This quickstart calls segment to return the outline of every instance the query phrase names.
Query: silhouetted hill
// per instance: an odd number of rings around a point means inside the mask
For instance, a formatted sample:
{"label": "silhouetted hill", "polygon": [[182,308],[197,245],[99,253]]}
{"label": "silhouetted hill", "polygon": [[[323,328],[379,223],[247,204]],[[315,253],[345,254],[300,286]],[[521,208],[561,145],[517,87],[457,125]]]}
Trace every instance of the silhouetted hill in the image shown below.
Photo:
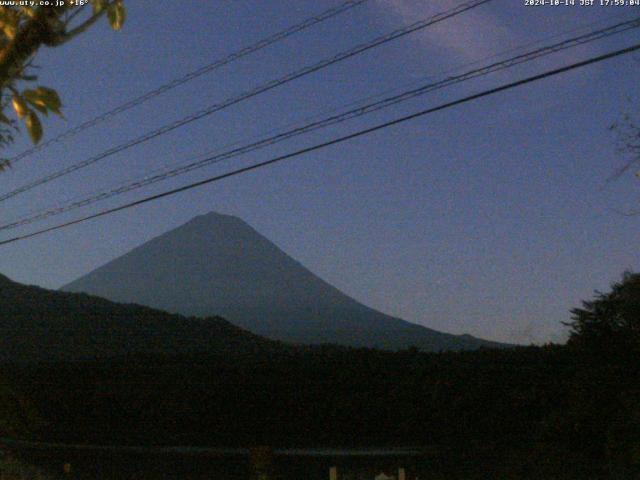
{"label": "silhouetted hill", "polygon": [[136,353],[159,354],[188,354],[233,352],[240,353],[266,352],[284,347],[243,330],[218,317],[200,318],[191,318],[159,311],[147,307],[131,304],[122,305],[89,295],[46,290],[35,286],[21,285],[0,274],[0,361],[71,360],[121,356]]}
{"label": "silhouetted hill", "polygon": [[151,240],[64,287],[66,291],[85,292],[120,302],[133,302],[172,312],[195,316],[221,315],[237,325],[269,338],[298,343],[335,343],[349,346],[400,349],[412,346],[431,351],[444,350],[473,349],[483,346],[497,347],[502,345],[469,336],[447,334],[383,314],[354,300],[312,273],[240,219],[232,216],[211,213],[193,219],[180,227]]}

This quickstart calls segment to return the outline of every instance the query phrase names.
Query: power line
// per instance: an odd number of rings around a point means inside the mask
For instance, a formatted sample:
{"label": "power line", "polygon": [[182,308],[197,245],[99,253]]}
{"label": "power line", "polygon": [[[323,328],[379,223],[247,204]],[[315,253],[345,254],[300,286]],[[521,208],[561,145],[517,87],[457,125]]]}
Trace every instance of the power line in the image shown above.
{"label": "power line", "polygon": [[359,54],[460,14],[494,0],[474,0],[459,5],[451,9],[394,31],[314,64],[261,85],[251,90],[230,98],[219,104],[215,104],[181,119],[152,131],[118,146],[109,149],[95,156],[52,173],[0,196],[0,202],[8,199],[93,164],[105,158],[145,142],[231,106],[329,66]]}
{"label": "power line", "polygon": [[640,49],[640,43],[632,46],[565,66],[532,76],[456,100],[407,115],[346,135],[248,166],[157,194],[132,202],[108,209],[83,217],[23,235],[0,241],[0,245],[5,245],[84,222],[176,194],[204,185],[248,172],[308,153],[315,151],[359,137],[433,113],[485,97],[567,72],[579,68],[633,52]]}
{"label": "power line", "polygon": [[[431,80],[435,78],[435,74],[430,74],[409,82],[405,82],[401,87],[395,87],[351,101],[341,107],[335,107],[322,110],[300,121],[289,122],[281,127],[286,128],[301,125],[305,125],[309,122],[314,121],[326,115],[336,113],[342,108],[347,108],[366,105],[366,102],[383,97],[386,95],[419,85],[426,80]],[[527,48],[539,45],[544,41],[583,31],[604,23],[602,19],[590,23],[529,42],[483,57],[479,59],[461,64],[438,73],[438,76],[456,72],[463,68],[474,66],[482,62],[498,58],[504,55],[523,51]],[[150,176],[171,171],[176,167],[182,166],[193,160],[207,159],[215,152],[221,152],[225,149],[243,144],[241,140],[236,140],[215,149],[193,156],[186,160],[151,170],[144,175],[144,180]],[[69,203],[84,199],[86,194],[78,194],[68,199]],[[38,214],[48,211],[48,208],[28,211],[28,215]],[[126,187],[133,178],[121,183],[118,187],[113,187],[110,191]],[[271,135],[279,132],[276,127],[263,132],[263,135]],[[611,17],[619,20],[627,16],[624,14]],[[93,191],[91,195],[102,195],[104,191]]]}
{"label": "power line", "polygon": [[13,164],[53,144],[71,137],[85,130],[95,126],[112,117],[129,110],[173,89],[221,67],[267,47],[308,28],[339,15],[353,8],[361,5],[370,0],[350,0],[342,4],[310,17],[297,24],[263,39],[253,44],[197,69],[143,94],[79,125],[66,131],[51,139],[28,149],[8,160]]}
{"label": "power line", "polygon": [[[606,19],[602,19],[529,42],[468,62],[463,63],[437,73],[443,75],[456,72],[463,68],[468,67],[512,53],[519,52],[527,48],[539,45],[544,41],[583,31],[604,23],[608,20],[626,18],[627,14],[618,14]],[[382,97],[391,93],[401,91],[406,88],[415,86],[426,80],[433,80],[437,74],[431,74],[409,82],[405,82],[402,86],[390,88],[380,92],[362,97],[344,104],[341,108],[347,108],[358,105],[362,105],[366,102]],[[167,172],[176,166],[183,165],[188,161],[205,158],[211,155],[214,151],[218,152],[223,149],[233,147],[242,143],[239,139],[220,147],[201,154],[184,161],[165,165],[147,172],[146,176],[154,175],[160,172]],[[325,109],[306,118],[302,121],[289,122],[281,127],[287,128],[298,125],[320,118],[324,115],[337,112],[341,107],[334,107],[329,109]],[[80,199],[84,199],[86,194],[70,197],[67,202],[74,202]],[[279,129],[273,128],[262,133],[268,135],[275,133]],[[121,182],[118,188],[128,186],[131,179],[125,182]],[[27,214],[41,213],[43,209],[38,210],[32,210]],[[90,195],[102,194],[102,191],[94,192]]]}
{"label": "power line", "polygon": [[0,230],[12,229],[29,224],[129,192],[158,182],[170,178],[262,148],[270,146],[293,137],[333,125],[383,109],[439,89],[509,68],[570,48],[612,36],[636,28],[640,27],[640,16],[635,19],[623,22],[540,48],[457,75],[385,98],[381,100],[280,133],[225,152],[206,157],[179,167],[150,176],[146,176],[140,180],[75,201],[63,206],[47,209],[38,213],[0,226]]}

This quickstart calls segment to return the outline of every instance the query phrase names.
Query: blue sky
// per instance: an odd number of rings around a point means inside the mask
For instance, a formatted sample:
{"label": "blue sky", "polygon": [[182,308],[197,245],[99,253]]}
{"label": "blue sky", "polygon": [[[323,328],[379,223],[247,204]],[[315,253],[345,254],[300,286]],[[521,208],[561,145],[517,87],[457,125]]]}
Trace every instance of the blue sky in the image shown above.
{"label": "blue sky", "polygon": [[[638,207],[640,183],[631,176],[612,183],[605,180],[626,160],[616,152],[610,124],[638,108],[638,55],[622,57],[448,110],[333,147],[124,212],[4,247],[0,255],[0,272],[18,281],[56,288],[193,217],[213,210],[241,217],[312,271],[362,302],[383,311],[443,331],[525,343],[563,340],[570,309],[599,289],[604,290],[627,269],[639,269],[640,217],[625,217],[615,212]],[[581,32],[640,15],[640,7],[526,7],[524,1],[496,0],[487,5],[284,86],[7,201],[0,212],[1,223],[128,180],[234,142],[255,140],[267,132],[345,105],[354,100],[436,77],[520,46],[583,28]],[[340,2],[299,0],[214,2],[128,1],[128,19],[122,32],[112,32],[104,22],[66,47],[42,51],[37,58],[41,83],[60,90],[66,120],[47,120],[45,139],[160,85]],[[196,80],[82,134],[25,159],[0,177],[3,192],[253,87],[399,27],[455,6],[459,1],[372,0],[358,8]],[[55,219],[64,220],[280,154],[531,74],[639,42],[640,32],[634,31],[416,99],[406,104],[176,178]],[[7,153],[8,157],[29,146],[22,137]],[[22,233],[54,223],[54,219],[8,233]]]}

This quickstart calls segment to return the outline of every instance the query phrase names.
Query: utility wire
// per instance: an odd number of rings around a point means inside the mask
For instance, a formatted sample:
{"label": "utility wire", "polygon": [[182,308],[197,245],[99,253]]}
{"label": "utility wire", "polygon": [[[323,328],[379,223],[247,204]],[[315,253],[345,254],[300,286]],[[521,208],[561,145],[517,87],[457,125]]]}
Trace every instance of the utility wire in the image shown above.
{"label": "utility wire", "polygon": [[[393,87],[380,92],[353,100],[341,106],[322,110],[302,120],[285,123],[279,128],[290,128],[294,126],[305,125],[326,115],[334,113],[347,108],[366,105],[370,101],[381,98],[387,95],[415,87],[425,81],[430,81],[436,78],[436,74],[430,74],[409,82],[405,82],[402,86]],[[584,31],[604,23],[602,19],[597,21],[516,46],[481,58],[473,61],[457,65],[438,73],[437,75],[444,75],[457,72],[464,68],[470,67],[492,59],[496,59],[508,54],[520,52],[530,47],[539,45],[546,40],[551,40],[571,34]],[[144,175],[143,180],[155,174],[168,172],[177,167],[187,165],[192,161],[209,158],[212,154],[225,151],[225,149],[241,145],[243,141],[239,139],[219,147],[212,149],[179,162],[175,162],[147,171]],[[86,198],[87,193],[75,195],[67,199],[67,204]],[[121,182],[110,191],[127,186],[134,179],[133,177]],[[32,215],[48,211],[49,207],[44,209],[32,209],[25,214]],[[261,136],[275,134],[280,131],[277,127],[263,132]],[[624,18],[628,15],[623,14],[611,17],[619,20]],[[92,195],[102,194],[105,190],[101,189],[90,193]]]}
{"label": "utility wire", "polygon": [[226,100],[222,103],[213,105],[174,122],[166,125],[120,145],[111,148],[95,156],[52,173],[0,196],[0,202],[8,199],[93,164],[105,158],[145,142],[231,106],[329,66],[364,52],[460,14],[494,0],[474,0],[459,5],[451,9],[394,31],[314,64],[261,85],[251,90]]}
{"label": "utility wire", "polygon": [[0,230],[12,229],[29,224],[104,200],[179,175],[278,143],[293,137],[333,125],[380,110],[439,89],[509,68],[570,48],[598,40],[636,28],[640,27],[640,17],[540,48],[479,68],[407,91],[363,106],[268,137],[244,146],[203,158],[199,155],[199,160],[168,171],[145,177],[140,180],[75,201],[66,205],[50,209],[0,226]]}
{"label": "utility wire", "polygon": [[346,135],[261,162],[170,190],[83,217],[26,234],[0,241],[0,245],[5,245],[84,222],[166,197],[208,184],[274,164],[356,138],[433,113],[498,93],[554,76],[579,68],[640,50],[640,43],[632,46],[565,66],[509,83],[446,103],[404,116]]}
{"label": "utility wire", "polygon": [[299,32],[339,15],[353,8],[361,5],[370,0],[350,0],[340,5],[327,10],[317,15],[309,17],[301,22],[261,40],[253,44],[197,69],[143,94],[83,123],[64,132],[49,140],[25,150],[7,161],[13,164],[55,143],[62,141],[99,124],[106,120],[131,109],[199,77],[219,68],[265,48]]}

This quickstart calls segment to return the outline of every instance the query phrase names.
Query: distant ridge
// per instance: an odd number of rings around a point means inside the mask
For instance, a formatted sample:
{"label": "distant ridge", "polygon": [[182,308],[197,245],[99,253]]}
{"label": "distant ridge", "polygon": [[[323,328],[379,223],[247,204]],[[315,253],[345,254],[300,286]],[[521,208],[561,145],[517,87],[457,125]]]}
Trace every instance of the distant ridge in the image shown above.
{"label": "distant ridge", "polygon": [[62,288],[67,291],[88,293],[119,302],[132,302],[186,315],[203,316],[219,315],[252,332],[269,338],[298,343],[331,343],[359,347],[372,347],[396,350],[413,347],[428,351],[474,349],[481,347],[499,347],[505,345],[465,335],[453,335],[440,332],[387,315],[363,305],[316,276],[239,218],[215,212],[193,218],[185,224],[153,239]]}
{"label": "distant ridge", "polygon": [[166,355],[245,353],[267,352],[286,349],[283,345],[259,337],[241,329],[218,317],[200,318],[188,318],[133,304],[122,305],[90,295],[47,290],[39,287],[19,284],[0,274],[0,362],[18,362],[103,359],[137,354]]}

